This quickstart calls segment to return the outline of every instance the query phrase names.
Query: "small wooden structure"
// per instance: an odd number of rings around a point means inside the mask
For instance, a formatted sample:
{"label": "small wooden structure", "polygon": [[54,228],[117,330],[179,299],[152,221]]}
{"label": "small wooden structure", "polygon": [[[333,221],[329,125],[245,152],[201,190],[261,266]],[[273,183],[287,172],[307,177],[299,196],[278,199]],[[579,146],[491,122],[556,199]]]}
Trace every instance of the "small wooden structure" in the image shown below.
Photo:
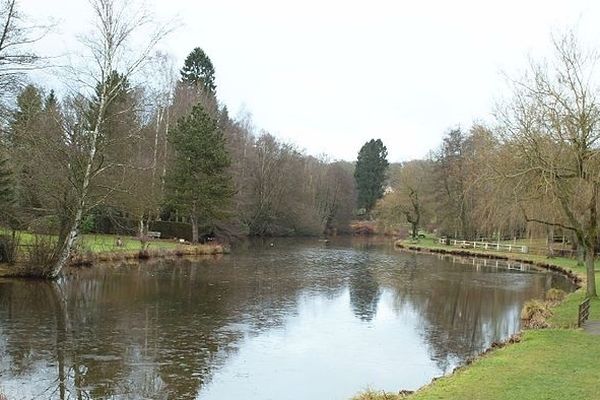
{"label": "small wooden structure", "polygon": [[590,311],[590,298],[586,298],[579,306],[578,321],[578,327],[581,327],[589,317]]}

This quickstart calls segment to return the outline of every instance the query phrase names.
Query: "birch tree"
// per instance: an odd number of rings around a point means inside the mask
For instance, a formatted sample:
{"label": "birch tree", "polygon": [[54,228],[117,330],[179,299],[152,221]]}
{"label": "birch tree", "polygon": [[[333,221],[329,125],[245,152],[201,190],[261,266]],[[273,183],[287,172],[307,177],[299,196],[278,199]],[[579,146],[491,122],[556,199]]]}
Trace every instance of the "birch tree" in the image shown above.
{"label": "birch tree", "polygon": [[[94,31],[82,41],[86,51],[85,60],[91,60],[82,68],[73,67],[73,79],[80,84],[82,91],[76,104],[80,108],[79,113],[91,104],[95,104],[94,117],[86,124],[81,123],[80,118],[75,118],[75,123],[67,126],[66,136],[77,157],[75,162],[70,163],[68,179],[75,195],[75,199],[71,214],[70,226],[65,237],[61,238],[60,247],[55,263],[40,275],[50,278],[56,278],[67,261],[78,239],[81,223],[86,211],[101,203],[112,193],[118,189],[118,181],[105,188],[105,196],[90,201],[90,194],[94,183],[111,170],[125,167],[118,163],[106,162],[101,146],[102,127],[106,120],[108,108],[118,95],[124,82],[131,79],[145,64],[156,45],[169,31],[167,26],[155,26],[145,9],[125,0],[90,0],[94,18],[93,25]],[[145,38],[144,44],[133,47],[134,40],[138,34],[143,34]],[[114,71],[119,71],[117,82],[111,79]]]}

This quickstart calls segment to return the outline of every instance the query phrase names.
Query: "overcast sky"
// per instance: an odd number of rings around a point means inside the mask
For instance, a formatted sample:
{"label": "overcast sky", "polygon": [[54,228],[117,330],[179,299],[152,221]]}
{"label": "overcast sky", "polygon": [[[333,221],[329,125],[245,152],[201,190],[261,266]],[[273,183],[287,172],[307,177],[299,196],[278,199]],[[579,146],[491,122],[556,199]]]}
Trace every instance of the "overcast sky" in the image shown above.
{"label": "overcast sky", "polygon": [[[494,103],[502,94],[504,85],[502,71],[515,74],[524,67],[528,56],[538,57],[548,53],[551,33],[575,26],[586,43],[596,46],[600,41],[600,1],[570,0],[437,1],[363,0],[309,0],[295,1],[273,0],[145,0],[149,7],[162,20],[178,19],[178,28],[162,45],[174,58],[178,68],[192,48],[201,46],[215,64],[219,99],[228,106],[233,116],[243,109],[252,113],[255,124],[315,155],[325,153],[336,159],[354,160],[361,145],[371,138],[381,138],[388,147],[390,161],[400,161],[423,157],[438,145],[445,131],[459,124],[466,128],[475,120],[490,121]],[[89,31],[89,6],[85,0],[21,0],[23,11],[37,20],[52,18],[58,22],[57,31],[42,44],[41,52],[56,54],[73,46],[73,35]]]}

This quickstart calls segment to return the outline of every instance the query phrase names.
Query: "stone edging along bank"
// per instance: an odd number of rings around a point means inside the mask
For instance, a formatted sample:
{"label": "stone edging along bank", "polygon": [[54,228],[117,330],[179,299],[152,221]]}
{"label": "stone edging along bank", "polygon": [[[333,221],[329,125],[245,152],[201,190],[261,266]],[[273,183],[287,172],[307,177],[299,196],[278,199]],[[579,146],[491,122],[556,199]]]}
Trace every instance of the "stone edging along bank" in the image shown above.
{"label": "stone edging along bank", "polygon": [[553,264],[524,259],[517,257],[511,257],[488,253],[465,250],[442,249],[436,248],[429,248],[412,245],[406,245],[398,241],[393,244],[397,248],[414,251],[422,253],[445,254],[466,257],[473,257],[497,260],[508,260],[530,265],[543,269],[559,273],[568,279],[579,289],[582,287],[583,281],[582,277],[571,270]]}

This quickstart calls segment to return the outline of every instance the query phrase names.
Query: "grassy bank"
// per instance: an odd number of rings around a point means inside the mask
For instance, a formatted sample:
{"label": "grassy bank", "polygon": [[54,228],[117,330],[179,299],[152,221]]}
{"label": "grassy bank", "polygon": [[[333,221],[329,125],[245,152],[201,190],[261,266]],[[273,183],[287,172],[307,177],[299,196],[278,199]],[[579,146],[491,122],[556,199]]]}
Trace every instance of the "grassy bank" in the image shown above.
{"label": "grassy bank", "polygon": [[[80,251],[98,253],[110,251],[139,251],[141,247],[139,239],[133,237],[102,234],[85,234],[81,236]],[[172,240],[162,240],[152,239],[148,248],[153,249],[173,249],[177,247],[178,243]],[[25,247],[33,244],[36,239],[36,235],[28,232],[19,232],[18,235],[21,246]],[[122,242],[122,246],[117,246],[117,240],[119,237]],[[5,234],[10,234],[7,232],[1,232]],[[51,238],[50,236],[42,236]]]}
{"label": "grassy bank", "polygon": [[[74,266],[83,265],[91,265],[102,262],[118,262],[127,260],[187,256],[196,256],[222,254],[229,252],[226,247],[217,244],[203,245],[181,244],[172,240],[159,240],[155,239],[150,241],[146,251],[141,252],[140,241],[133,237],[110,235],[82,235],[81,243],[77,250],[73,252],[70,264]],[[0,264],[0,277],[27,276],[30,269],[27,260],[27,249],[36,241],[36,236],[26,232],[20,232],[19,236],[21,251],[20,259],[15,265]],[[117,245],[117,239],[121,239],[121,244]]]}
{"label": "grassy bank", "polygon": [[[469,365],[459,369],[453,374],[435,381],[409,396],[386,393],[370,392],[358,395],[354,400],[385,400],[406,399],[413,400],[436,399],[486,400],[507,399],[521,400],[536,399],[595,399],[600,398],[599,384],[600,380],[600,336],[592,336],[576,328],[578,310],[578,306],[585,297],[585,289],[580,289],[568,296],[561,304],[554,308],[550,322],[553,329],[535,330],[528,330],[524,332],[520,343],[507,346],[487,353]],[[583,280],[585,279],[585,269],[574,260],[560,257],[550,259],[541,256],[480,250],[475,251],[451,247],[439,244],[435,239],[428,238],[416,243],[406,241],[401,243],[404,247],[420,248],[424,250],[438,249],[447,250],[458,250],[475,255],[492,255],[514,259],[525,260],[540,264],[551,264],[571,271]],[[600,300],[594,299],[591,306],[591,319],[600,320]],[[600,277],[596,276],[596,284],[600,283]]]}

